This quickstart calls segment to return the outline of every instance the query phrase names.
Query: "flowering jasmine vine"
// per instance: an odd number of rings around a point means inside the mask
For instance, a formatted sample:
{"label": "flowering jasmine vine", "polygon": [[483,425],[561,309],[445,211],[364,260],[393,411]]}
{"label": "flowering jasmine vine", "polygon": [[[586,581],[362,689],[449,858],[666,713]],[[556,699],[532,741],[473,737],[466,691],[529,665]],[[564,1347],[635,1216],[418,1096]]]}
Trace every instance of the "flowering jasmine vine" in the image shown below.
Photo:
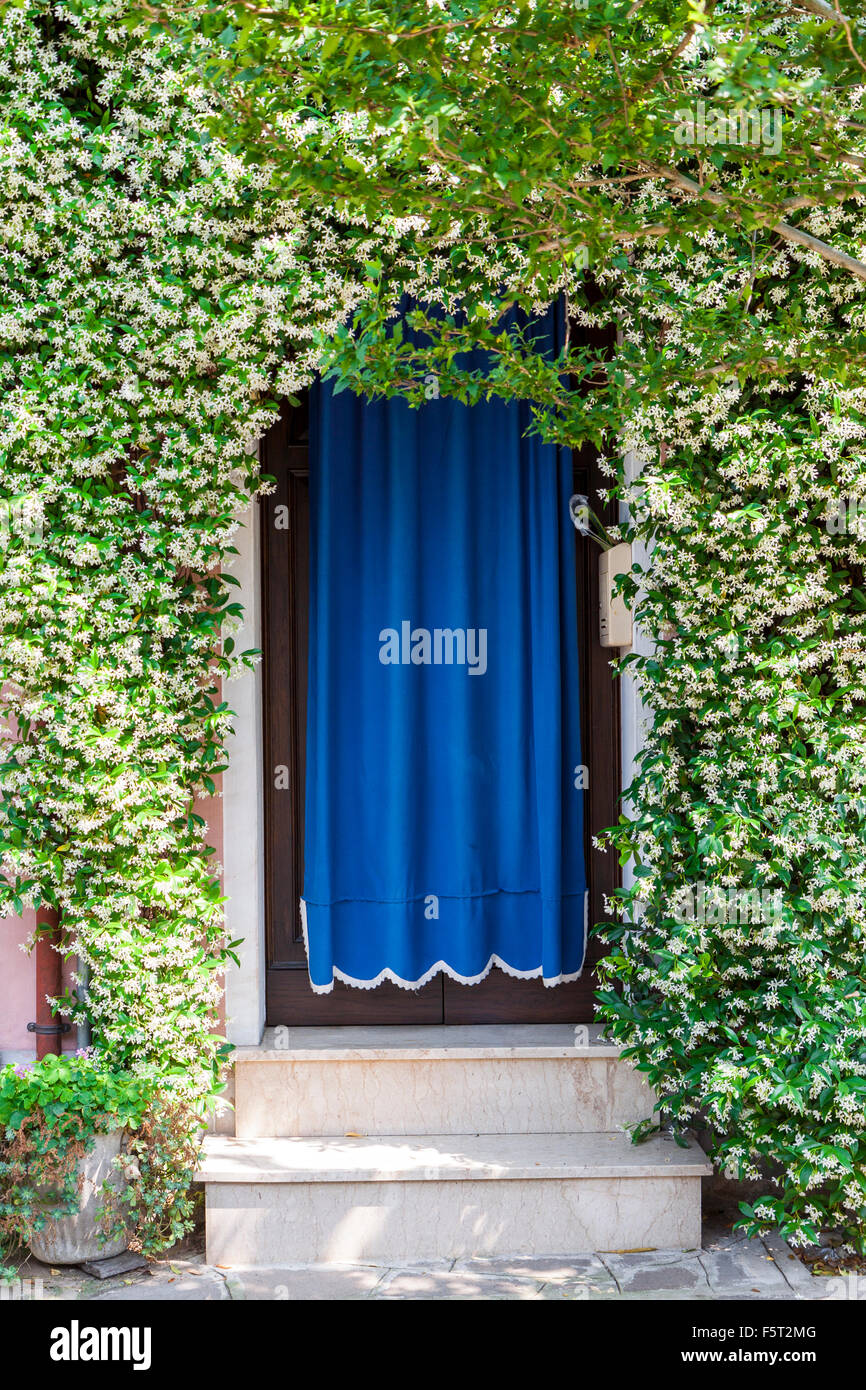
{"label": "flowering jasmine vine", "polygon": [[218,867],[206,842],[207,800],[214,795],[232,715],[221,684],[256,659],[233,646],[240,615],[231,569],[239,513],[260,486],[254,443],[276,417],[279,401],[311,379],[320,337],[332,333],[371,289],[364,267],[373,250],[396,255],[400,239],[393,226],[362,227],[344,238],[333,218],[307,216],[268,193],[268,171],[251,168],[206,129],[212,102],[166,41],[118,27],[126,5],[35,2],[3,9],[0,25],[0,210],[4,254],[0,267],[0,493],[10,520],[0,538],[0,681],[4,721],[0,757],[0,904],[5,915],[44,903],[59,909],[65,950],[90,966],[88,1012],[96,1041],[118,1066],[163,1069],[193,1099],[214,1084],[215,1018],[227,956]]}
{"label": "flowering jasmine vine", "polygon": [[[747,1225],[811,1242],[828,1226],[862,1251],[866,1226],[866,898],[866,535],[858,520],[866,495],[864,212],[860,34],[828,11],[758,4],[746,39],[733,3],[672,22],[666,0],[568,13],[568,6],[479,7],[477,34],[438,4],[410,5],[414,25],[401,52],[381,0],[364,0],[365,45],[352,47],[353,6],[323,2],[324,30],[308,23],[310,5],[277,7],[290,21],[254,30],[256,5],[187,7],[194,38],[138,23],[122,0],[30,0],[2,12],[0,195],[7,253],[0,274],[0,488],[13,509],[0,554],[0,663],[6,717],[2,770],[2,907],[56,903],[70,949],[89,962],[95,1036],[121,1066],[159,1065],[195,1096],[208,1091],[218,1044],[212,1022],[227,954],[218,882],[195,801],[213,794],[231,714],[218,684],[253,658],[234,650],[230,561],[239,512],[261,483],[249,445],[319,367],[352,388],[422,400],[432,378],[440,394],[532,400],[543,437],[571,448],[594,442],[624,508],[618,534],[646,549],[626,586],[653,653],[626,655],[647,707],[646,745],[609,847],[635,869],[607,924],[601,1017],[659,1093],[660,1123],[700,1127],[725,1170],[765,1180],[768,1195],[743,1211]],[[736,105],[754,84],[785,107],[781,151],[673,149],[674,111],[726,86]],[[543,358],[503,310],[543,308],[562,292],[571,308],[572,335],[556,362]],[[401,294],[416,300],[410,335],[394,319]],[[462,351],[486,348],[489,370],[466,370]],[[242,97],[225,107],[224,70],[239,78]],[[231,142],[233,111],[256,156]],[[740,895],[774,909],[739,915]],[[536,26],[540,13],[555,28],[555,49]],[[601,127],[614,132],[607,152],[593,142]]]}

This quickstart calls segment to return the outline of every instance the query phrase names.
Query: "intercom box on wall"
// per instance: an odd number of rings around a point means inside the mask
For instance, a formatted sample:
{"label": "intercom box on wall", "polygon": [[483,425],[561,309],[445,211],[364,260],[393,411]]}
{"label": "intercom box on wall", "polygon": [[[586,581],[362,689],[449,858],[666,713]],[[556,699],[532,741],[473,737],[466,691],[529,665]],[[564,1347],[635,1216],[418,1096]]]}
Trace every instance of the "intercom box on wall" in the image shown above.
{"label": "intercom box on wall", "polygon": [[613,591],[615,582],[618,576],[629,571],[632,563],[631,546],[626,543],[620,543],[601,553],[599,557],[599,621],[600,643],[602,647],[617,648],[631,645],[633,632],[631,615],[621,594],[614,595]]}

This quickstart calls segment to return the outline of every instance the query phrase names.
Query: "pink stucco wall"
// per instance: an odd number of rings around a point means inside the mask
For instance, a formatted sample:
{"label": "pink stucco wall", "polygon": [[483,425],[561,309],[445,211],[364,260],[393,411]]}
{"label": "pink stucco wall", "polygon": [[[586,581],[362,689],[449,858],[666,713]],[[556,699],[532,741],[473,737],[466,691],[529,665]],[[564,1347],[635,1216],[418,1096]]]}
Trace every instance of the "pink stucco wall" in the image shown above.
{"label": "pink stucco wall", "polygon": [[29,911],[22,917],[10,918],[0,921],[0,1061],[7,1051],[33,1051],[33,1037],[26,1032],[26,1023],[35,1017],[35,957],[27,955],[19,948],[35,924],[35,912]]}
{"label": "pink stucco wall", "polygon": [[[29,1053],[35,1055],[34,1037],[26,1031],[27,1022],[35,1018],[35,955],[25,953],[19,948],[35,925],[35,912],[29,911],[22,917],[0,919],[0,1064],[9,1059],[9,1054]],[[216,848],[217,858],[221,860],[222,848],[223,805],[221,795],[196,806],[196,810],[208,820],[208,842]],[[70,1037],[66,1045],[74,1047],[74,1038]]]}

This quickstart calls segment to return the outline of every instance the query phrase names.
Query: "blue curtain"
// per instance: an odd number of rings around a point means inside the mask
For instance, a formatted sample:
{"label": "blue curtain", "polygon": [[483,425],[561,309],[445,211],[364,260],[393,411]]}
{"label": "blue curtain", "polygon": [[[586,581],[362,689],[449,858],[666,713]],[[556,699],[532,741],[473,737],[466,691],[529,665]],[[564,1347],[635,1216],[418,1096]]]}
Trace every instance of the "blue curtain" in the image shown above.
{"label": "blue curtain", "polygon": [[569,456],[526,435],[529,407],[492,401],[468,408],[450,399],[432,400],[413,411],[401,399],[371,402],[320,384],[311,393],[311,558],[304,919],[312,987],[326,993],[337,979],[368,989],[386,979],[415,989],[440,971],[474,984],[496,964],[510,974],[556,984],[580,974],[585,950],[585,878],[582,791],[575,786],[575,768],[581,764],[574,537],[568,511],[572,468]]}

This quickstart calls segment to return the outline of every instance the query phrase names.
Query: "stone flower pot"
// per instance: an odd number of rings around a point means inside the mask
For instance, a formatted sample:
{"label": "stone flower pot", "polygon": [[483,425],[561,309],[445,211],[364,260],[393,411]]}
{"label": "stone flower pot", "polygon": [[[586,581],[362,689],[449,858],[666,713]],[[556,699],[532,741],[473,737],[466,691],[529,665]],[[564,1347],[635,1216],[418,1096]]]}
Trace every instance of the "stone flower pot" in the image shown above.
{"label": "stone flower pot", "polygon": [[100,1240],[103,1232],[96,1213],[104,1203],[102,1188],[105,1183],[116,1190],[122,1188],[124,1181],[122,1172],[115,1168],[113,1161],[120,1153],[123,1131],[116,1130],[109,1133],[95,1135],[92,1149],[81,1157],[78,1167],[80,1183],[79,1208],[78,1214],[49,1219],[41,1230],[33,1232],[29,1245],[32,1254],[37,1260],[50,1265],[77,1264],[86,1260],[103,1259],[118,1255],[127,1249],[126,1237],[110,1241]]}

